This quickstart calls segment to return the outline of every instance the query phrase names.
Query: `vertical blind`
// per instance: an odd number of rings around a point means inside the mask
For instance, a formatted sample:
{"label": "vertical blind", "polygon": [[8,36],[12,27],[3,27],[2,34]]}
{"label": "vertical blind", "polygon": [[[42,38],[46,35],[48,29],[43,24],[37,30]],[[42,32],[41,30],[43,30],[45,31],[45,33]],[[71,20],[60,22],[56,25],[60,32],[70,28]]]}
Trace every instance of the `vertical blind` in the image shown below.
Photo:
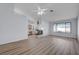
{"label": "vertical blind", "polygon": [[64,23],[58,23],[54,24],[53,28],[54,32],[65,32],[70,33],[71,31],[71,22],[66,22]]}

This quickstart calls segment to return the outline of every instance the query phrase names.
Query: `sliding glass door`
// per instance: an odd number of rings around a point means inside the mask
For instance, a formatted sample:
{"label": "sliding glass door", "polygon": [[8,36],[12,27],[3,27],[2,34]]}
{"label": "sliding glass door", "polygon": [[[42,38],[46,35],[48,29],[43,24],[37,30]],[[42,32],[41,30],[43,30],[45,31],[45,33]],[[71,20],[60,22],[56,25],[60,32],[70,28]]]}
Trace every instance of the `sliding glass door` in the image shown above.
{"label": "sliding glass door", "polygon": [[63,32],[70,33],[71,31],[71,23],[70,22],[66,22],[64,23],[58,23],[54,24],[53,30],[55,31],[53,32]]}

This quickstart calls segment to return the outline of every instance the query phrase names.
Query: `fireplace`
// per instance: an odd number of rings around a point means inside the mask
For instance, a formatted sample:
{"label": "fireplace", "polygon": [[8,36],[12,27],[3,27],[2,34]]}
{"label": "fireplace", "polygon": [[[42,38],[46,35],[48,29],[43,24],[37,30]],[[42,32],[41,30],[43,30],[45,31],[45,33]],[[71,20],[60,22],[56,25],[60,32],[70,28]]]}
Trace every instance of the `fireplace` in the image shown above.
{"label": "fireplace", "polygon": [[36,35],[42,35],[43,34],[43,30],[36,29],[38,30],[35,31],[37,31]]}

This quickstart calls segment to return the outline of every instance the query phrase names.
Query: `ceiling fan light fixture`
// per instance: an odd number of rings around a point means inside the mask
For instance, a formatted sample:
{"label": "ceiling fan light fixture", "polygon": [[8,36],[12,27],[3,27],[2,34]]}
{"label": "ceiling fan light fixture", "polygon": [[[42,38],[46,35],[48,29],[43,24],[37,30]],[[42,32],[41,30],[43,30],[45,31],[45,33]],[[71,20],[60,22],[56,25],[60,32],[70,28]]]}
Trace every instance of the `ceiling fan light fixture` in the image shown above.
{"label": "ceiling fan light fixture", "polygon": [[38,13],[37,14],[37,15],[41,15],[41,16],[49,9],[45,8],[41,8],[39,5],[37,8],[38,9],[33,11]]}

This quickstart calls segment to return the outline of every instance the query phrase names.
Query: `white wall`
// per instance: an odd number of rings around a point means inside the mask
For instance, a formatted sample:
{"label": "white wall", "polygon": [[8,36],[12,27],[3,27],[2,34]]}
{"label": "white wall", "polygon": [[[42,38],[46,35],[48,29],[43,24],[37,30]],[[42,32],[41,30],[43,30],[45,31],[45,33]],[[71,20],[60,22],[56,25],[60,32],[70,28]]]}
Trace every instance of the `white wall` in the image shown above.
{"label": "white wall", "polygon": [[[66,20],[62,20],[51,23],[50,28],[51,28],[50,33],[52,35],[61,36],[68,37],[77,38],[77,18],[73,18]],[[54,23],[60,23],[61,22],[71,22],[71,33],[61,33],[55,32],[53,31],[53,27]]]}
{"label": "white wall", "polygon": [[77,27],[78,34],[77,32],[78,42],[79,40],[79,15],[78,17],[78,29]]}
{"label": "white wall", "polygon": [[45,36],[49,35],[49,22],[45,20],[42,20],[40,25],[39,28],[41,28],[43,31],[43,35],[40,36]]}
{"label": "white wall", "polygon": [[21,15],[16,14],[13,12],[14,8],[14,4],[0,4],[0,45],[3,44],[16,41],[24,39],[27,39],[28,38],[27,33],[27,21],[28,21],[26,17]]}

